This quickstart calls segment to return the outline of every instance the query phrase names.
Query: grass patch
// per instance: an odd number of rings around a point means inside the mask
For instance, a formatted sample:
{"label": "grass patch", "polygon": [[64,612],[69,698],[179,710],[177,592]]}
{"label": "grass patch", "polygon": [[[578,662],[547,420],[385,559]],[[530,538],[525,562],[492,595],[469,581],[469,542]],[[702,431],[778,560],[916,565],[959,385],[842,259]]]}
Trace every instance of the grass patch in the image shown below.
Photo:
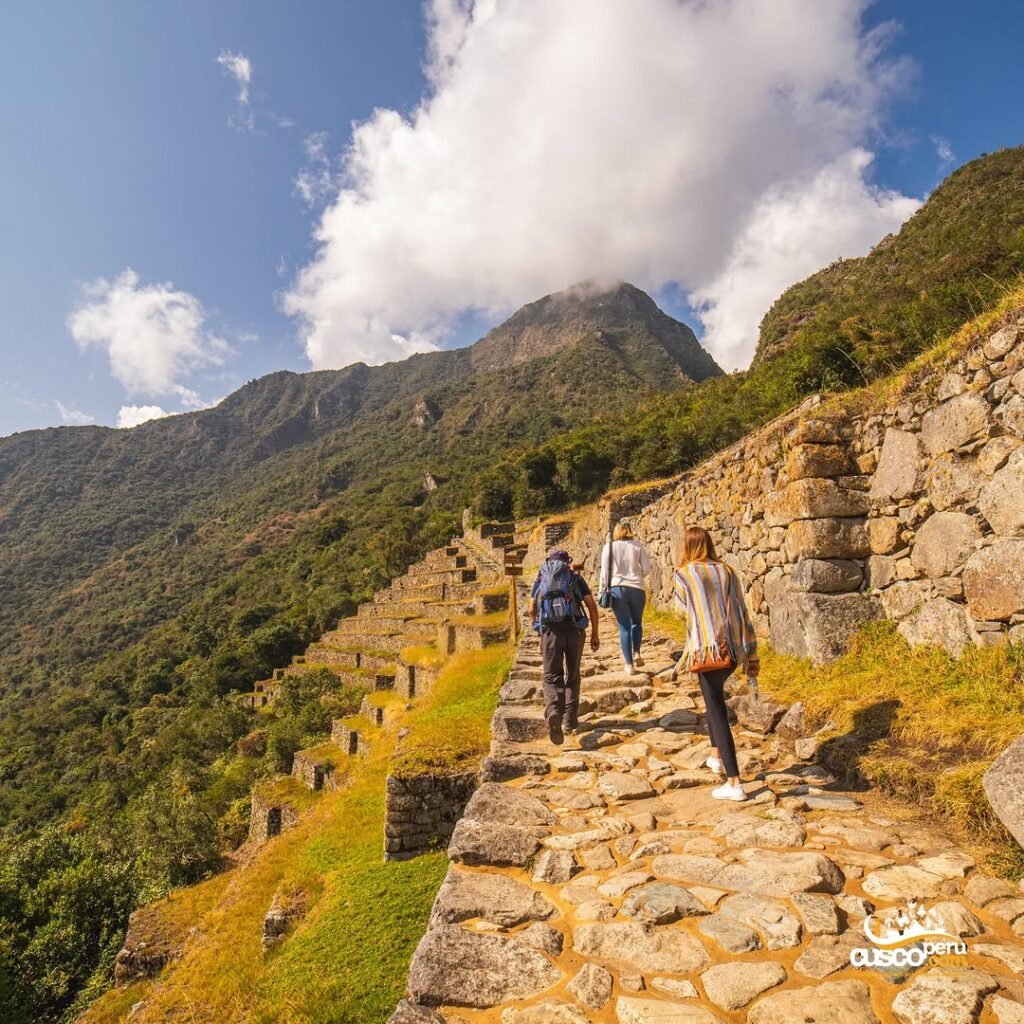
{"label": "grass patch", "polygon": [[[381,1024],[402,996],[410,953],[425,929],[433,898],[448,866],[444,853],[428,854],[407,862],[382,862],[383,787],[391,750],[387,743],[378,743],[365,761],[360,776],[349,790],[328,795],[293,829],[265,845],[251,863],[234,871],[234,882],[218,905],[195,922],[198,930],[182,958],[153,983],[142,1007],[132,1018],[133,1024],[154,1024],[178,1017],[187,1007],[187,1019],[197,1021],[247,1020],[260,1024]],[[310,909],[281,947],[265,956],[260,945],[262,919],[276,892],[299,889],[308,894]],[[108,1015],[88,1020],[88,1024],[125,1019]]]}
{"label": "grass patch", "polygon": [[429,644],[413,645],[402,649],[400,656],[402,662],[408,665],[413,665],[428,668],[439,668],[445,660],[445,655],[441,653],[435,645]]}
{"label": "grass patch", "polygon": [[499,628],[509,624],[509,613],[507,609],[491,613],[475,615],[452,616],[451,622],[456,625],[465,625],[478,626],[482,628]]}
{"label": "grass patch", "polygon": [[663,635],[680,644],[686,644],[686,624],[684,619],[673,611],[656,608],[648,605],[645,611],[644,616],[646,623],[655,630]]}
{"label": "grass patch", "polygon": [[289,775],[265,782],[259,783],[254,788],[254,792],[258,792],[269,804],[274,805],[286,806],[300,812],[312,806],[317,800],[318,796],[308,789],[298,780]]}
{"label": "grass patch", "polygon": [[490,721],[497,703],[497,693],[510,667],[513,654],[512,645],[506,644],[454,655],[446,663],[396,754],[392,772],[407,777],[429,771],[462,771],[478,762],[488,750],[490,741]]}
{"label": "grass patch", "polygon": [[991,810],[981,786],[981,778],[996,755],[1024,732],[1024,647],[968,648],[958,660],[937,648],[909,648],[890,622],[872,623],[856,637],[848,653],[831,664],[820,666],[767,651],[762,660],[761,689],[765,695],[783,702],[804,701],[811,727],[834,722],[833,738],[824,745],[823,754],[829,765],[853,778],[859,773],[887,792],[919,804],[948,818],[964,836],[992,847],[992,865],[995,869],[1020,873],[1024,855]]}
{"label": "grass patch", "polygon": [[336,767],[344,756],[336,745],[329,740],[316,746],[297,751],[299,755],[315,763],[328,763]]}
{"label": "grass patch", "polygon": [[382,690],[369,693],[366,698],[370,705],[376,707],[388,707],[403,704],[406,699],[392,690]]}

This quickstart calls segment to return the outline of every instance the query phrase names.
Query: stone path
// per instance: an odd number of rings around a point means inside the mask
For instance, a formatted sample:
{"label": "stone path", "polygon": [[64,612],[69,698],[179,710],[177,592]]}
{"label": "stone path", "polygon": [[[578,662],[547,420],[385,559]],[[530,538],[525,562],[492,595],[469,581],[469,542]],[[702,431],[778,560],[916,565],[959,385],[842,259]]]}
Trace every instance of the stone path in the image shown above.
{"label": "stone path", "polygon": [[[643,676],[622,674],[614,625],[606,622],[602,651],[585,659],[586,731],[557,748],[548,743],[539,707],[540,659],[535,637],[524,637],[494,720],[492,754],[449,847],[452,865],[410,969],[408,995],[392,1019],[393,1024],[846,1024],[1024,1024],[1024,891],[976,871],[972,857],[900,808],[835,790],[827,771],[798,760],[780,739],[736,730],[748,802],[721,803],[709,798],[714,778],[702,765],[708,753],[696,680],[656,675],[673,664],[672,643],[652,637]],[[850,949],[872,947],[861,929],[866,914],[905,903],[921,899],[947,930],[968,944],[966,956],[933,958],[920,967],[851,967]]]}

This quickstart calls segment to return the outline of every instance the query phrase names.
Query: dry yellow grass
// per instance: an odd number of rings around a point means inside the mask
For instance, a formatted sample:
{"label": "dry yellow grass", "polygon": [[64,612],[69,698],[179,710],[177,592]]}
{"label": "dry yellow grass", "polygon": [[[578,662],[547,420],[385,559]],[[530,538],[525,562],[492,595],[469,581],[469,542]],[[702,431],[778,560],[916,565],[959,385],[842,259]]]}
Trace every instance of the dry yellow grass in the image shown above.
{"label": "dry yellow grass", "polygon": [[827,754],[834,766],[861,773],[881,788],[942,814],[963,834],[992,845],[995,869],[1020,874],[1024,854],[996,819],[981,789],[981,778],[995,756],[1024,731],[1024,647],[969,648],[956,660],[938,648],[909,648],[890,622],[879,622],[860,633],[845,656],[828,665],[815,667],[805,661],[768,652],[762,658],[761,690],[765,697],[783,702],[804,701],[811,726],[834,722]]}

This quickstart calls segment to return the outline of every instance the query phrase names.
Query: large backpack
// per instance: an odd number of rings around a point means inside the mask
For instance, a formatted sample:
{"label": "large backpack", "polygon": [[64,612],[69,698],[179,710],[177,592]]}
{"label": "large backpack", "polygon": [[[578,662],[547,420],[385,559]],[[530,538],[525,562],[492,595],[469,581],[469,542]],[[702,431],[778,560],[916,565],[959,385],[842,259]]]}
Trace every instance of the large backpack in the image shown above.
{"label": "large backpack", "polygon": [[577,623],[583,615],[578,588],[575,583],[576,576],[566,562],[548,559],[542,565],[539,573],[537,593],[538,609],[538,624],[541,629],[560,629],[577,628]]}

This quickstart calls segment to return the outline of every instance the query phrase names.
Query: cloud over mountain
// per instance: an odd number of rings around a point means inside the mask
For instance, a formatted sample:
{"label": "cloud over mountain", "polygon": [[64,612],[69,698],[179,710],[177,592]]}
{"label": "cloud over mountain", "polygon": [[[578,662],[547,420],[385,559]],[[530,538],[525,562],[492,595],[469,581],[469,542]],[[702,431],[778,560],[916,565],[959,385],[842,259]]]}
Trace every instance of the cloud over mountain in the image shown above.
{"label": "cloud over mountain", "polygon": [[167,283],[142,285],[136,272],[127,268],[114,280],[100,278],[85,287],[81,303],[67,318],[68,329],[80,349],[99,348],[107,353],[112,374],[131,395],[175,398],[186,408],[202,408],[207,404],[196,392],[183,383],[194,371],[221,365],[232,351],[226,342],[207,327],[205,309],[196,297]]}
{"label": "cloud over mountain", "polygon": [[307,356],[316,368],[395,359],[440,341],[458,313],[470,307],[496,314],[582,278],[627,279],[651,290],[676,282],[700,304],[708,348],[727,367],[746,364],[753,353],[759,317],[783,287],[836,257],[858,255],[907,216],[915,202],[871,187],[869,147],[887,98],[906,77],[906,64],[885,54],[892,27],[866,31],[861,20],[867,0],[776,0],[771,3],[589,0],[498,2],[494,0],[434,0],[429,19],[428,95],[409,117],[385,108],[357,126],[345,157],[342,185],[317,221],[317,254],[298,276],[283,303],[298,320]]}

